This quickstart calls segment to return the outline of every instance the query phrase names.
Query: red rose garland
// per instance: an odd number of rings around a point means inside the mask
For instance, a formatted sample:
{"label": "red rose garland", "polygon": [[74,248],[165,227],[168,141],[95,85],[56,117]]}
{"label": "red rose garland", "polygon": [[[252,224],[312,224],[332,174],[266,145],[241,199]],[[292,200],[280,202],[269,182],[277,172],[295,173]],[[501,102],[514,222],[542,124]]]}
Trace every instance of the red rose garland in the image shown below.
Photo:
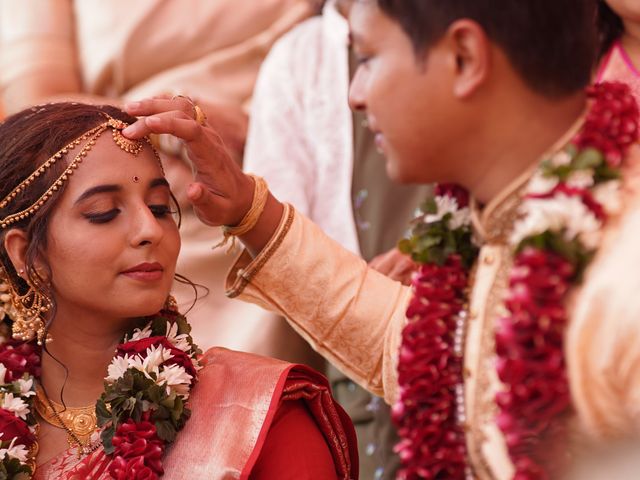
{"label": "red rose garland", "polygon": [[464,411],[458,407],[463,385],[462,348],[468,281],[468,269],[475,256],[476,250],[472,245],[467,193],[455,186],[445,185],[436,188],[436,197],[421,207],[423,215],[414,222],[413,237],[400,243],[400,249],[422,264],[412,280],[414,295],[406,313],[410,321],[404,329],[398,369],[401,400],[394,406],[393,415],[401,440],[396,449],[404,465],[397,477],[404,479],[431,478],[463,479],[466,471],[466,447],[463,429]]}
{"label": "red rose garland", "polygon": [[139,422],[129,419],[118,427],[112,440],[115,451],[109,470],[112,477],[117,480],[146,479],[156,478],[164,473],[162,462],[165,446],[163,441],[159,439],[155,425],[146,419]]}
{"label": "red rose garland", "polygon": [[[564,424],[562,416],[570,411],[570,397],[563,350],[564,333],[568,318],[565,304],[568,292],[578,281],[597,249],[606,218],[620,208],[620,169],[628,148],[638,140],[638,108],[626,84],[608,83],[589,88],[590,109],[580,133],[564,150],[543,161],[529,185],[513,235],[514,261],[505,305],[510,315],[499,320],[496,333],[497,373],[505,388],[496,397],[499,413],[496,421],[504,433],[517,480],[545,479],[561,471],[566,458],[553,458],[554,448],[545,448],[553,454],[543,456],[540,447],[562,437]],[[402,439],[397,447],[403,466],[398,477],[404,479],[433,478],[461,479],[472,476],[467,463],[464,434],[461,425],[465,420],[462,366],[468,269],[475,256],[464,190],[449,186],[438,186],[435,199],[428,200],[414,225],[411,238],[402,241],[398,247],[422,265],[412,281],[414,296],[407,311],[409,322],[405,328],[399,359],[400,398],[392,413]]]}
{"label": "red rose garland", "polygon": [[[592,104],[583,128],[570,145],[558,156],[543,162],[540,173],[534,178],[522,206],[523,220],[516,224],[513,241],[516,251],[506,305],[509,315],[500,321],[496,335],[499,377],[506,388],[495,398],[499,408],[498,423],[504,434],[518,480],[548,479],[562,470],[566,459],[553,457],[554,451],[548,443],[563,433],[563,414],[569,413],[571,404],[563,347],[568,315],[566,308],[567,293],[579,280],[590,259],[594,256],[607,215],[614,210],[618,199],[620,169],[627,150],[638,138],[638,108],[627,86],[622,84],[602,84],[590,88],[588,92]],[[527,221],[535,211],[546,210],[547,218],[538,222]],[[568,212],[581,213],[580,218],[562,218]]]}
{"label": "red rose garland", "polygon": [[[7,478],[13,478],[22,475],[29,475],[35,465],[33,455],[37,448],[35,432],[36,421],[31,408],[32,399],[35,394],[35,388],[34,379],[40,375],[40,349],[35,344],[27,344],[8,339],[10,335],[10,331],[5,324],[0,324],[0,477]],[[0,295],[4,291],[0,283]],[[3,306],[0,301],[0,310],[4,311]]]}
{"label": "red rose garland", "polygon": [[[97,421],[102,428],[100,436],[105,453],[110,456],[109,475],[116,480],[157,480],[163,473],[162,458],[167,446],[174,441],[178,431],[183,428],[190,415],[187,405],[190,391],[197,381],[198,362],[196,357],[201,353],[190,336],[190,327],[183,316],[172,310],[165,310],[150,318],[144,328],[132,330],[118,347],[105,381],[105,392],[96,404]],[[40,348],[33,343],[10,341],[10,325],[5,321],[11,316],[10,299],[3,297],[9,289],[0,282],[0,320],[6,319],[0,326],[0,478],[31,478],[34,472],[37,441],[35,434],[37,421],[33,413],[33,398],[35,394],[35,382],[40,376]]]}

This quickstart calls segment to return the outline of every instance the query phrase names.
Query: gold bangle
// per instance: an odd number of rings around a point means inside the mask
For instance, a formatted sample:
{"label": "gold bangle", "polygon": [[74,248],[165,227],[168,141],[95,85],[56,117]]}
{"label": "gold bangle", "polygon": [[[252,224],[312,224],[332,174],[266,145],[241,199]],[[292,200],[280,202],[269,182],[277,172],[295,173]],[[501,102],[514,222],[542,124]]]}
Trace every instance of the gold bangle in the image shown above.
{"label": "gold bangle", "polygon": [[220,247],[226,245],[231,238],[232,240],[231,245],[227,252],[228,253],[235,248],[235,238],[245,234],[254,228],[265,208],[269,192],[268,186],[265,180],[261,177],[250,174],[249,175],[254,181],[254,193],[251,206],[249,210],[238,225],[234,226],[223,226],[223,240],[213,248]]}

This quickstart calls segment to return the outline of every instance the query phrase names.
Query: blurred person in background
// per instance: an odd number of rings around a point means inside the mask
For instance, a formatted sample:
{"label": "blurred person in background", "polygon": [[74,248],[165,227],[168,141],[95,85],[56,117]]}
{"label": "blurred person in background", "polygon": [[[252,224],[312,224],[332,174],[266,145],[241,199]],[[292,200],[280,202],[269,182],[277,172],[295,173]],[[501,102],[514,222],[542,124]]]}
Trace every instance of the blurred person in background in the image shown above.
{"label": "blurred person in background", "polygon": [[[242,158],[248,118],[245,110],[250,100],[259,65],[275,40],[297,23],[317,10],[317,5],[307,0],[262,0],[258,2],[179,0],[108,1],[92,0],[42,0],[35,2],[0,1],[0,91],[7,115],[30,105],[59,100],[74,100],[93,103],[118,103],[134,98],[157,95],[188,95],[198,102],[236,159]],[[221,237],[220,229],[207,227],[197,221],[184,197],[179,197],[183,212],[182,232],[183,246],[177,271],[193,282],[208,288],[190,312],[195,337],[203,347],[218,345],[308,363],[313,361],[309,349],[283,321],[255,307],[228,300],[223,293],[223,278],[233,259],[223,249],[211,250]],[[180,146],[164,136],[157,142],[169,180],[176,192],[184,192],[192,171]],[[175,293],[182,309],[188,308],[195,295],[189,285],[175,284]]]}
{"label": "blurred person in background", "polygon": [[[396,247],[416,209],[426,198],[430,188],[425,186],[402,186],[394,183],[386,176],[384,158],[376,146],[373,133],[368,129],[364,113],[351,110],[348,104],[348,87],[358,61],[349,46],[349,30],[345,15],[351,3],[347,0],[330,0],[325,5],[322,16],[307,20],[282,37],[274,46],[261,67],[253,97],[244,165],[246,171],[263,176],[276,196],[291,203],[320,226],[328,235],[351,251],[361,256],[379,271],[407,284],[416,266],[409,257],[399,252]],[[336,399],[345,407],[356,427],[360,457],[360,474],[362,479],[395,479],[399,460],[392,450],[398,439],[390,417],[390,410],[383,400],[360,387],[331,365],[328,372]]]}

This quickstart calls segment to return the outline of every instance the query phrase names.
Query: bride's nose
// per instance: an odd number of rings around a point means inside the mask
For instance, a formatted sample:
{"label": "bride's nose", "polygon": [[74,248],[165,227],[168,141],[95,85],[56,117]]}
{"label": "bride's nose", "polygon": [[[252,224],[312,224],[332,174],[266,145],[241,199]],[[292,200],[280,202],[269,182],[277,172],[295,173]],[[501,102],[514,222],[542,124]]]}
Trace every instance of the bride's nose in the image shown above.
{"label": "bride's nose", "polygon": [[134,247],[152,244],[158,244],[164,236],[164,231],[158,219],[145,204],[136,208],[131,223],[131,243]]}

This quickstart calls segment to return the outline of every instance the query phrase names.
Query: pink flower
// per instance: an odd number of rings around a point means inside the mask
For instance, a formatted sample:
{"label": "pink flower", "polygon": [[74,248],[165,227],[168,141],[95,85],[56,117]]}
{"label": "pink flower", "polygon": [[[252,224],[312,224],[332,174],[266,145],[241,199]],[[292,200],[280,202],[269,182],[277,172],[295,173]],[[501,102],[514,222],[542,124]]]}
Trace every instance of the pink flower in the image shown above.
{"label": "pink flower", "polygon": [[527,248],[516,256],[510,282],[510,290],[505,304],[511,314],[498,322],[496,333],[497,373],[506,388],[495,397],[500,411],[496,420],[505,437],[510,454],[516,468],[516,478],[547,478],[543,472],[539,458],[542,441],[562,413],[566,412],[570,404],[570,399],[563,353],[563,335],[567,320],[564,300],[573,280],[574,268],[567,260],[555,253],[531,248]]}
{"label": "pink flower", "polygon": [[4,409],[0,409],[0,431],[2,434],[0,441],[5,442],[9,442],[14,438],[16,438],[16,443],[23,445],[28,448],[34,443],[36,439],[29,429],[27,423],[23,420],[19,418],[12,412]]}
{"label": "pink flower", "polygon": [[466,448],[464,434],[456,419],[456,386],[462,383],[462,359],[454,354],[453,337],[456,315],[462,310],[468,278],[459,256],[451,256],[443,266],[429,264],[421,266],[413,281],[414,297],[407,310],[407,316],[411,320],[404,329],[398,367],[400,391],[400,401],[392,410],[401,440],[395,449],[402,461],[403,467],[397,477],[403,479],[432,478],[464,479],[466,463]]}
{"label": "pink flower", "polygon": [[149,421],[134,422],[130,419],[118,427],[113,437],[112,442],[115,449],[110,467],[111,476],[119,480],[132,479],[147,480],[156,479],[164,473],[162,465],[162,457],[164,453],[164,443],[158,438],[155,426]]}
{"label": "pink flower", "polygon": [[450,184],[437,184],[435,190],[435,196],[446,196],[451,197],[456,199],[459,208],[463,208],[469,206],[469,193],[463,188],[455,184],[448,183]]}
{"label": "pink flower", "polygon": [[593,102],[585,121],[584,127],[574,140],[574,144],[580,149],[589,148],[594,148],[603,153],[608,164],[612,167],[619,167],[629,147],[638,140],[638,106],[627,85],[619,82],[597,84],[589,88],[587,92],[589,97]]}
{"label": "pink flower", "polygon": [[0,361],[7,369],[6,375],[4,380],[8,383],[21,378],[26,373],[37,377],[40,375],[41,367],[40,356],[38,352],[38,348],[31,343],[19,342],[12,340],[0,345]]}

